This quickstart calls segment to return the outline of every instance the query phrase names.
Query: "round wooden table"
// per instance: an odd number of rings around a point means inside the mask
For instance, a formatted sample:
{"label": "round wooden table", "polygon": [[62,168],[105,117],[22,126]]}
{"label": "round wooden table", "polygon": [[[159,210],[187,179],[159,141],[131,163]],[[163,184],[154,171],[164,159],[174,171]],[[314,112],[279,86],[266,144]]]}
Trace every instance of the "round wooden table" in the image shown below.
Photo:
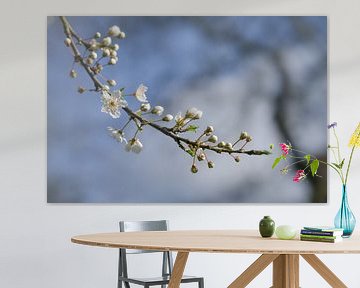
{"label": "round wooden table", "polygon": [[72,242],[79,244],[104,247],[147,250],[168,251],[174,251],[178,252],[168,288],[178,288],[190,252],[229,253],[263,254],[253,263],[236,279],[227,288],[238,288],[245,287],[270,264],[273,263],[273,288],[299,288],[299,254],[333,287],[339,288],[348,287],[314,254],[333,254],[360,253],[360,236],[356,235],[337,243],[327,243],[302,241],[298,239],[288,240],[282,240],[274,238],[262,238],[256,230],[215,230],[211,231],[203,230],[191,231],[124,232],[110,233],[102,233],[76,236],[71,239]]}

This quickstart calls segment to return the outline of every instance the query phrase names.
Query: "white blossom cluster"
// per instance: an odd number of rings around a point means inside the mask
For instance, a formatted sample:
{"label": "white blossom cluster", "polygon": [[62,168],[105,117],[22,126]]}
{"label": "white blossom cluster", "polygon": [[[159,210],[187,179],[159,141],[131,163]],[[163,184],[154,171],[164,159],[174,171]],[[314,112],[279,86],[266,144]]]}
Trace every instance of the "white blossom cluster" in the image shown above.
{"label": "white blossom cluster", "polygon": [[[78,88],[79,93],[90,91],[100,92],[101,107],[101,111],[107,114],[114,119],[121,119],[121,112],[126,111],[127,121],[121,128],[108,127],[109,135],[120,143],[124,143],[126,151],[138,154],[142,151],[144,147],[139,138],[139,136],[145,127],[149,126],[170,137],[177,143],[179,147],[192,157],[193,161],[190,171],[197,174],[198,170],[196,162],[206,161],[208,168],[214,168],[214,162],[208,159],[206,151],[213,151],[219,153],[226,153],[233,157],[236,162],[240,162],[240,157],[232,155],[235,153],[241,153],[243,149],[253,138],[243,131],[235,142],[231,142],[219,141],[218,136],[215,135],[213,126],[208,126],[196,139],[192,140],[182,137],[181,134],[189,132],[196,133],[198,128],[195,122],[201,119],[203,115],[202,111],[194,107],[182,112],[177,113],[175,117],[171,114],[164,114],[165,109],[161,105],[153,106],[149,103],[147,95],[148,87],[141,83],[133,93],[125,93],[125,88],[115,88],[117,82],[113,79],[107,79],[103,74],[104,67],[116,65],[118,61],[117,51],[119,50],[119,44],[115,42],[125,38],[125,34],[118,26],[114,25],[109,28],[104,38],[98,31],[88,40],[83,40],[72,30],[68,34],[64,42],[67,47],[71,48],[75,55],[74,64],[79,64],[84,67],[87,72],[94,82],[95,89],[87,89],[83,87]],[[138,109],[131,109],[128,104],[127,97],[134,97],[139,103]],[[125,131],[129,126],[131,123],[136,130],[133,136],[127,139],[125,135]],[[69,75],[73,78],[77,78],[77,71],[72,67]],[[81,54],[77,47],[81,46],[84,50]],[[234,148],[238,143],[242,144],[238,150]],[[268,151],[260,151],[259,155],[264,154]],[[67,23],[62,16],[65,27],[66,28]],[[103,81],[100,81],[100,76]]]}

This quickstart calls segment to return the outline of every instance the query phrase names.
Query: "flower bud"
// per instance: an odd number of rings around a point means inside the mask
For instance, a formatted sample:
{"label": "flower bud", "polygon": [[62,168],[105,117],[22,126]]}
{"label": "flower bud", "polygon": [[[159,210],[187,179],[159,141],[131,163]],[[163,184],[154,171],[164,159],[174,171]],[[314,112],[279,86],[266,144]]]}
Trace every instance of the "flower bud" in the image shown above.
{"label": "flower bud", "polygon": [[117,61],[116,58],[110,58],[109,63],[107,64],[114,65],[118,62]]}
{"label": "flower bud", "polygon": [[123,39],[126,37],[125,31],[124,33],[122,30],[118,36],[118,38]]}
{"label": "flower bud", "polygon": [[97,39],[101,37],[101,33],[100,32],[97,32],[94,34],[94,38]]}
{"label": "flower bud", "polygon": [[68,47],[69,47],[71,43],[71,39],[70,38],[66,38],[64,41],[65,45]]}
{"label": "flower bud", "polygon": [[274,144],[270,144],[269,148],[272,150],[274,148]]}
{"label": "flower bud", "polygon": [[197,173],[198,171],[198,167],[197,169],[196,165],[192,165],[191,170],[192,173]]}
{"label": "flower bud", "polygon": [[226,143],[224,141],[220,141],[222,142],[219,142],[217,146],[220,148],[224,148]]}
{"label": "flower bud", "polygon": [[90,47],[88,49],[91,51],[95,51],[99,48],[98,47],[96,40],[95,42],[92,43],[94,44],[90,44]]}
{"label": "flower bud", "polygon": [[251,136],[247,136],[245,140],[247,141],[245,142],[251,142],[253,138]]}
{"label": "flower bud", "polygon": [[76,78],[77,77],[77,73],[73,68],[70,72],[70,77],[72,78]]}
{"label": "flower bud", "polygon": [[78,93],[82,94],[83,93],[87,90],[85,88],[80,86],[79,88],[78,86]]}
{"label": "flower bud", "polygon": [[103,37],[102,44],[105,46],[110,46],[112,42],[112,41],[110,37],[105,37],[104,39]]}
{"label": "flower bud", "polygon": [[208,164],[208,168],[214,168],[215,166],[214,162],[213,161],[209,161]]}
{"label": "flower bud", "polygon": [[115,50],[111,50],[110,53],[111,58],[112,57],[116,57],[117,56],[117,52]]}
{"label": "flower bud", "polygon": [[111,86],[116,86],[116,84],[117,84],[115,80],[111,79],[112,80],[107,80],[107,83]]}
{"label": "flower bud", "polygon": [[241,140],[245,140],[247,138],[248,134],[247,132],[243,131],[241,134],[239,139]]}
{"label": "flower bud", "polygon": [[240,156],[236,156],[235,158],[234,156],[234,160],[237,162],[240,162]]}
{"label": "flower bud", "polygon": [[146,112],[150,111],[151,107],[150,103],[143,103],[142,105],[141,103],[140,109],[142,112]]}
{"label": "flower bud", "polygon": [[166,122],[168,122],[172,121],[174,117],[172,116],[174,115],[168,114],[164,116],[162,120]]}
{"label": "flower bud", "polygon": [[204,133],[207,135],[209,135],[214,132],[214,130],[213,126],[209,126],[205,129]]}
{"label": "flower bud", "polygon": [[113,49],[116,51],[120,50],[119,49],[119,45],[118,44],[114,44]]}
{"label": "flower bud", "polygon": [[200,153],[197,157],[198,161],[202,161],[206,159],[206,157],[204,153]]}
{"label": "flower bud", "polygon": [[87,63],[85,64],[92,65],[94,61],[92,58],[86,58],[85,62]]}
{"label": "flower bud", "polygon": [[97,57],[97,53],[93,51],[89,54],[89,58],[94,59],[98,58]]}
{"label": "flower bud", "polygon": [[228,142],[229,143],[225,143],[225,148],[229,150],[232,150],[232,144]]}
{"label": "flower bud", "polygon": [[110,50],[107,48],[106,47],[103,51],[103,55],[102,53],[103,57],[107,57],[110,56]]}
{"label": "flower bud", "polygon": [[216,143],[218,141],[218,137],[215,135],[211,135],[208,139],[208,141],[212,143]]}
{"label": "flower bud", "polygon": [[111,88],[107,85],[103,85],[104,90],[105,90],[109,91],[110,89]]}
{"label": "flower bud", "polygon": [[154,114],[158,115],[158,116],[162,115],[162,114],[164,110],[165,109],[161,106],[156,106],[152,109],[151,113]]}

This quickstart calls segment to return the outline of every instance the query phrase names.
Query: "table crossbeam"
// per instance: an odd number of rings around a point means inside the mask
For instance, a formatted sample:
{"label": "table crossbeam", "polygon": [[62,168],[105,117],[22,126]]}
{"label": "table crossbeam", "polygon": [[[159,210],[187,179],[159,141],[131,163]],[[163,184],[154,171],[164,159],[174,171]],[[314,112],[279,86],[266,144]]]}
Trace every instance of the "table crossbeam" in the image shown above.
{"label": "table crossbeam", "polygon": [[270,264],[280,255],[277,254],[263,254],[244,271],[241,275],[228,286],[228,288],[243,288],[245,287],[256,277]]}
{"label": "table crossbeam", "polygon": [[336,288],[347,288],[347,286],[329,269],[316,255],[312,254],[305,254],[301,255],[318,273],[331,287]]}

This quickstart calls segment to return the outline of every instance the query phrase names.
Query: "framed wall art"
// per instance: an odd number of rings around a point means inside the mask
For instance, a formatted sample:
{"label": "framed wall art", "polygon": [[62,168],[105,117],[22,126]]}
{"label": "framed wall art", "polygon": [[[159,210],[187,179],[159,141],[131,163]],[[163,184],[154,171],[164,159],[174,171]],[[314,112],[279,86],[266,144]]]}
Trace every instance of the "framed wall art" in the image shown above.
{"label": "framed wall art", "polygon": [[49,203],[299,203],[327,203],[326,170],[318,171],[318,177],[308,177],[303,181],[293,182],[297,169],[297,159],[292,159],[289,166],[281,169],[288,177],[279,176],[279,167],[272,168],[280,143],[290,146],[294,141],[316,158],[326,161],[327,151],[327,18],[322,16],[216,16],[180,16],[100,16],[96,17],[73,16],[69,17],[48,17],[47,46],[47,144],[48,178],[47,199]]}

